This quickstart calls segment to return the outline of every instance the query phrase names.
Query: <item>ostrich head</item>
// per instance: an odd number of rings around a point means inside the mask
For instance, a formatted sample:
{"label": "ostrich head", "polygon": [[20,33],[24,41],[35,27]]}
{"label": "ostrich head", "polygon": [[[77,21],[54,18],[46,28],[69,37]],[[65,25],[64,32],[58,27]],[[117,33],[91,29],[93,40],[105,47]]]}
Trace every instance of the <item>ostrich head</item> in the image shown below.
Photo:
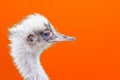
{"label": "ostrich head", "polygon": [[17,67],[20,73],[21,73],[25,80],[48,80],[48,78],[41,65],[39,61],[39,56],[42,51],[47,48],[52,44],[57,42],[66,41],[72,41],[75,39],[72,37],[63,35],[56,31],[50,22],[43,16],[39,14],[33,14],[28,16],[19,23],[15,25],[11,28],[9,29],[10,33],[9,40],[10,38],[11,44],[10,43],[11,51],[11,56],[12,56]]}

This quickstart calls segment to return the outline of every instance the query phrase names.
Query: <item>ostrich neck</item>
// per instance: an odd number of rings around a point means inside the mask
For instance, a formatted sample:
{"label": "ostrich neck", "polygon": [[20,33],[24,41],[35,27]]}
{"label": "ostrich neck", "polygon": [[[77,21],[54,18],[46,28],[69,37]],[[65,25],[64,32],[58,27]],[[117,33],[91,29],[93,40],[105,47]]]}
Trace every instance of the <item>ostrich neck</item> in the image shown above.
{"label": "ostrich neck", "polygon": [[18,68],[20,73],[21,73],[24,78],[24,80],[49,80],[48,77],[45,72],[41,64],[40,63],[40,54],[43,52],[41,51],[38,53],[32,53],[25,51],[23,51],[17,54],[20,55],[13,58],[16,58],[14,60],[17,66],[17,68]]}

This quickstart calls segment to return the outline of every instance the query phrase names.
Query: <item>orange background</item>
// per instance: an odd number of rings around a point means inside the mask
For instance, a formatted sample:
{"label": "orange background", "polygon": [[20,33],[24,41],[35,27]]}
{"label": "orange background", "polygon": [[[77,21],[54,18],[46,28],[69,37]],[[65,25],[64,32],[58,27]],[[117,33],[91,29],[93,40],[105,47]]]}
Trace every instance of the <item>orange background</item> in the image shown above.
{"label": "orange background", "polygon": [[64,42],[57,44],[53,45],[52,47],[45,51],[41,58],[42,63],[47,73],[51,79],[52,80],[120,80],[120,1],[118,0],[2,0],[4,1],[0,1],[0,80],[22,80],[22,79],[12,62],[9,51],[7,35],[8,31],[7,30],[10,26],[19,21],[27,15],[35,12],[44,14],[46,16],[59,32],[74,36],[78,39],[77,40],[73,42]]}

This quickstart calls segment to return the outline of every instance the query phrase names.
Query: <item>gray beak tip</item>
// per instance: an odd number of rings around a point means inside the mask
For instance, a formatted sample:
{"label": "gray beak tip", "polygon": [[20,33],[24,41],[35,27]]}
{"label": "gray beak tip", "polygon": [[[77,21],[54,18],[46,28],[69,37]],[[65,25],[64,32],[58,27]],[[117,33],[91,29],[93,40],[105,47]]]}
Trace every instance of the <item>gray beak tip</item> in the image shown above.
{"label": "gray beak tip", "polygon": [[77,39],[75,37],[67,36],[62,34],[58,34],[56,37],[49,41],[52,42],[57,42],[70,41],[75,41]]}

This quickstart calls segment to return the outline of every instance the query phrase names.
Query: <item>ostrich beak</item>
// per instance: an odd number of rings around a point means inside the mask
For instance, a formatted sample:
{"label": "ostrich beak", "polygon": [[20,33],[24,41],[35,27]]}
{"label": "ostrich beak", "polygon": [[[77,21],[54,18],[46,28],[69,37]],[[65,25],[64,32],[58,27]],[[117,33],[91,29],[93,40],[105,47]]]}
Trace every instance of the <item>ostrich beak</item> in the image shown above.
{"label": "ostrich beak", "polygon": [[74,37],[68,36],[58,33],[58,34],[53,37],[50,41],[51,42],[57,42],[70,41],[74,41],[76,39]]}

